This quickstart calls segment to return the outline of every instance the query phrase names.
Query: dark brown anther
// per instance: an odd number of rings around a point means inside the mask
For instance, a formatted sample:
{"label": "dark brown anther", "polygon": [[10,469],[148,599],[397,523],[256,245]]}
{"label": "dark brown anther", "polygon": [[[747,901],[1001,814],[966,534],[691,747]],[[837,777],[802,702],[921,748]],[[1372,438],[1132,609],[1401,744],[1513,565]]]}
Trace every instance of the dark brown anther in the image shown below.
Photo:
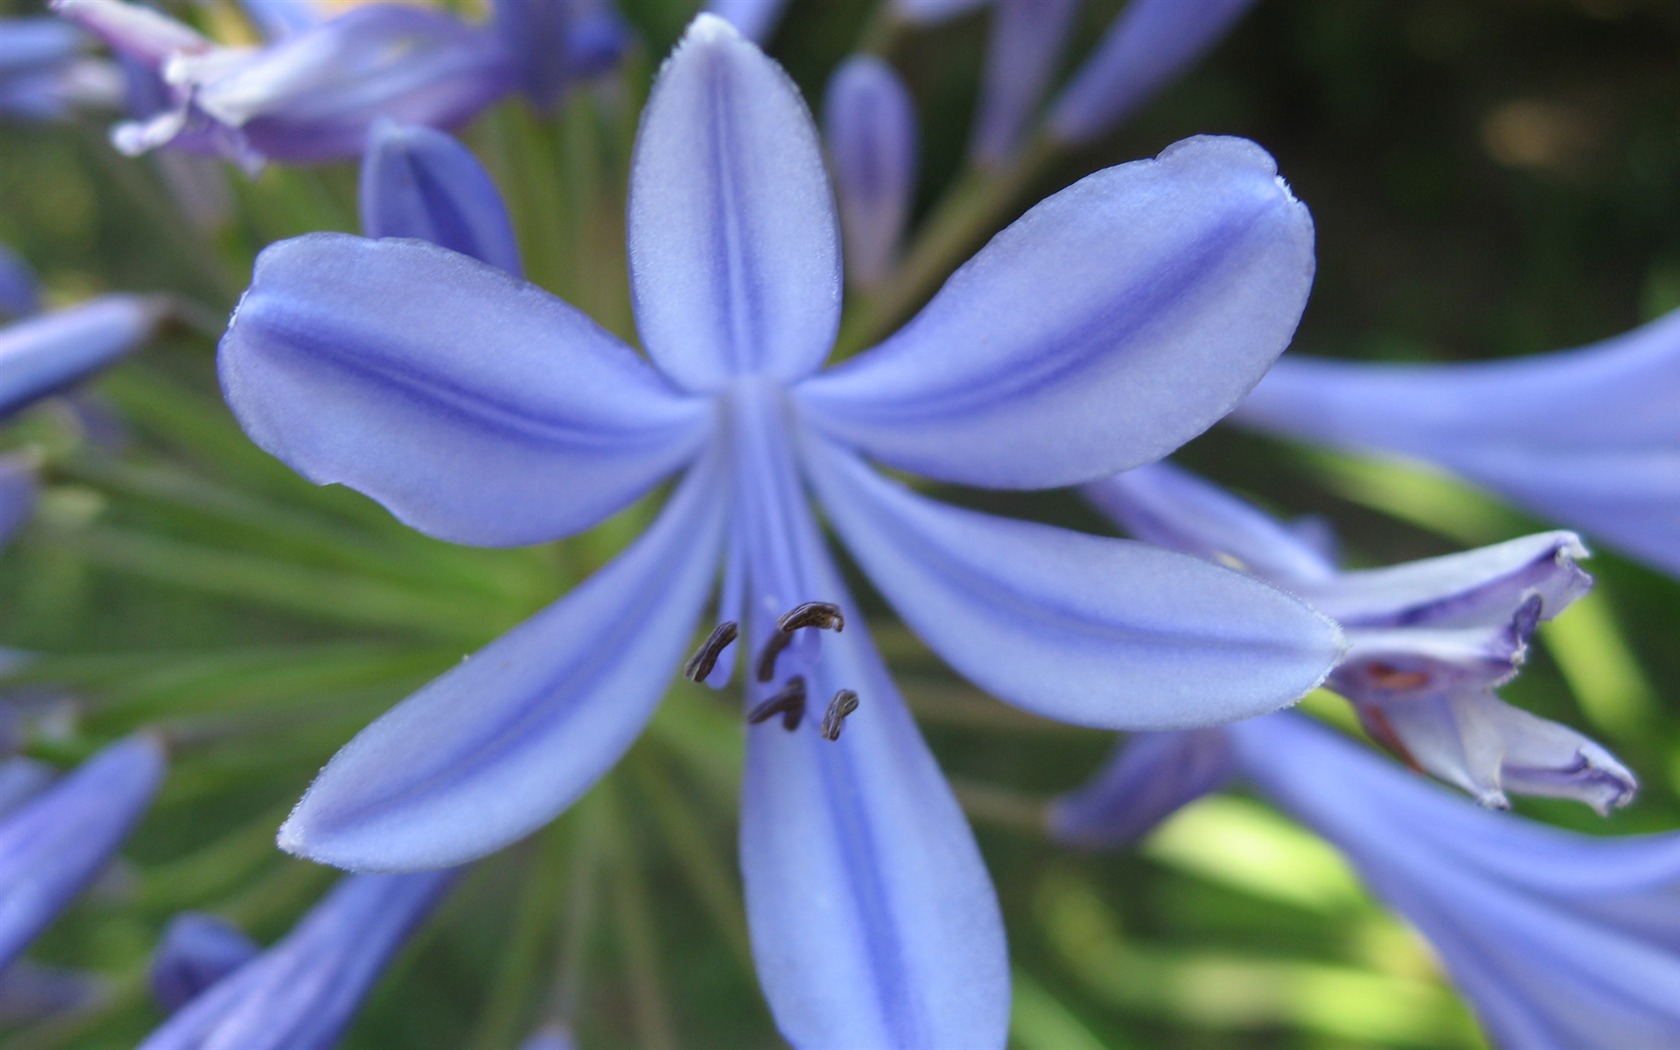
{"label": "dark brown anther", "polygon": [[770,636],[760,652],[756,667],[756,677],[759,682],[766,683],[774,680],[776,663],[779,656],[791,642],[793,635],[777,631]]}
{"label": "dark brown anther", "polygon": [[783,729],[790,732],[797,729],[804,715],[807,700],[806,685],[803,676],[795,676],[778,692],[752,709],[746,718],[750,724],[759,724],[781,714]]}
{"label": "dark brown anther", "polygon": [[844,631],[844,616],[839,607],[833,603],[823,602],[807,602],[797,606],[781,617],[778,621],[778,630],[788,634],[800,628],[807,627],[822,629],[831,629],[837,632]]}
{"label": "dark brown anther", "polygon": [[687,661],[682,670],[683,676],[695,682],[701,682],[711,674],[722,651],[738,637],[738,624],[734,621],[724,621],[716,626],[708,637]]}
{"label": "dark brown anther", "polygon": [[806,602],[797,606],[779,618],[776,632],[772,633],[760,652],[756,666],[756,677],[761,683],[774,680],[776,663],[781,653],[791,644],[793,632],[801,628],[829,629],[840,633],[844,627],[844,615],[836,604],[825,602]]}
{"label": "dark brown anther", "polygon": [[857,692],[847,689],[836,691],[828,706],[823,719],[821,733],[824,738],[831,741],[837,741],[841,734],[846,717],[855,712],[859,704],[859,698]]}

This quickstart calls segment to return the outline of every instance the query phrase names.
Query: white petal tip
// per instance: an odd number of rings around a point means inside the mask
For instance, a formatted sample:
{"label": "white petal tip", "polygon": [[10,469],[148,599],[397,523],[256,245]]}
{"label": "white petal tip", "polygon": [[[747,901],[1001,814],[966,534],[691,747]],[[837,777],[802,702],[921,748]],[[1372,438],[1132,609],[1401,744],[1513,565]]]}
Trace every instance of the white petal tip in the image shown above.
{"label": "white petal tip", "polygon": [[681,46],[713,44],[742,41],[741,35],[729,21],[717,15],[707,12],[702,12],[690,24],[684,35]]}

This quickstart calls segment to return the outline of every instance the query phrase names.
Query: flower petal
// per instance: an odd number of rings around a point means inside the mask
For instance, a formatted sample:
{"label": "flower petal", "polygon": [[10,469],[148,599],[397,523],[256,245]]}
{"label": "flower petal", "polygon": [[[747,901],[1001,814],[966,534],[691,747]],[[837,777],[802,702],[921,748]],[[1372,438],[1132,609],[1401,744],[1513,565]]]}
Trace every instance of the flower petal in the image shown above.
{"label": "flower petal", "polygon": [[0,546],[1,548],[30,517],[38,496],[34,457],[18,455],[0,456]]}
{"label": "flower petal", "polygon": [[815,370],[830,350],[838,326],[841,286],[839,246],[833,202],[814,124],[788,75],[719,17],[702,13],[664,65],[643,114],[632,165],[629,216],[630,269],[637,321],[649,356],[680,384],[691,390],[714,390],[734,375],[760,372],[789,381]]}
{"label": "flower petal", "polygon": [[1254,0],[1131,0],[1055,103],[1050,119],[1053,133],[1066,142],[1084,142],[1111,131],[1135,109],[1218,43]]}
{"label": "flower petal", "polygon": [[780,21],[789,0],[707,0],[704,10],[730,22],[743,37],[761,46],[765,45]]}
{"label": "flower petal", "polygon": [[1334,563],[1289,528],[1217,486],[1163,461],[1085,484],[1081,491],[1089,500],[1135,538],[1160,546],[1242,569],[1277,584],[1297,590],[1302,582],[1330,578],[1336,571]]}
{"label": "flower petal", "polygon": [[494,182],[469,149],[444,132],[414,125],[403,125],[381,118],[370,128],[360,177],[360,207],[363,232],[371,238],[401,237],[419,239],[465,254],[519,277],[523,274],[511,220]]}
{"label": "flower petal", "polygon": [[1230,743],[1223,729],[1212,728],[1176,732],[1141,734],[1127,738],[1102,770],[1079,790],[1056,799],[1049,813],[1050,832],[1057,841],[1080,846],[1127,846],[1137,841],[1181,808],[1224,785],[1234,772]]}
{"label": "flower petal", "polygon": [[253,281],[221,343],[219,362],[225,396],[252,440],[317,484],[343,483],[372,496],[417,530],[452,541],[500,547],[541,542],[587,527],[622,507],[693,455],[709,420],[704,404],[677,395],[630,350],[566,303],[473,259],[413,241],[374,241],[337,234],[315,234],[275,244],[259,256]]}
{"label": "flower petal", "polygon": [[1079,11],[1079,0],[997,0],[992,18],[980,100],[972,134],[971,155],[980,166],[995,167],[1006,161],[1018,145],[1057,67]]}
{"label": "flower petal", "polygon": [[459,874],[453,871],[395,876],[353,876],[342,879],[281,941],[192,1000],[142,1043],[139,1050],[331,1050],[391,958],[438,904]]}
{"label": "flower petal", "polygon": [[1680,399],[1680,310],[1631,331],[1583,348],[1497,361],[1431,366],[1362,364],[1308,359],[1286,361],[1241,405],[1233,419],[1243,425],[1356,450],[1393,452],[1435,463],[1537,512],[1628,551],[1673,574],[1680,574],[1680,414],[1672,409]]}
{"label": "flower petal", "polygon": [[880,346],[801,385],[797,394],[812,423],[893,465],[938,478],[990,487],[1033,488],[1084,482],[1159,458],[1211,425],[1254,384],[1288,343],[1303,309],[1314,271],[1311,217],[1278,177],[1271,157],[1246,139],[1202,137],[1179,143],[1156,158],[1098,172],[1036,206],[963,266],[915,319]]}
{"label": "flower petal", "polygon": [[147,808],[163,777],[165,764],[162,742],[150,735],[136,735],[111,745],[0,821],[0,970],[4,969],[101,870]]}
{"label": "flower petal", "polygon": [[108,295],[68,308],[33,316],[0,329],[0,419],[84,379],[140,345],[167,313],[162,298],[127,295]]}
{"label": "flower petal", "polygon": [[258,955],[261,950],[244,932],[224,919],[202,912],[184,912],[175,916],[164,930],[149,969],[148,980],[155,1001],[168,1013],[173,1013],[211,986]]}
{"label": "flower petal", "polygon": [[[966,820],[859,621],[824,641],[812,688],[819,695],[850,688],[861,696],[840,740],[827,741],[811,726],[789,733],[773,723],[750,728],[742,792],[741,860],[756,968],[783,1036],[796,1047],[1003,1047],[1010,1009],[1007,952],[996,896]],[[820,591],[851,608],[832,563],[807,533],[804,555]]]}
{"label": "flower petal", "polygon": [[573,802],[616,762],[640,732],[680,665],[701,605],[713,581],[722,542],[725,496],[709,459],[687,477],[652,528],[621,556],[569,594],[414,694],[363,730],[323,770],[279,833],[282,849],[353,871],[400,871],[456,865],[494,851],[542,826]]}
{"label": "flower petal", "polygon": [[884,280],[893,262],[910,208],[916,173],[916,118],[908,91],[892,68],[874,56],[859,55],[845,61],[830,80],[824,103],[826,137],[838,192],[848,279],[865,288]]}
{"label": "flower petal", "polygon": [[1321,682],[1344,648],[1336,625],[1300,601],[1245,574],[1150,546],[984,515],[934,503],[880,477],[854,457],[818,440],[807,441],[809,472],[836,528],[863,568],[912,629],[954,668],[1001,699],[1051,718],[1104,729],[1186,729],[1267,712],[1289,704]]}
{"label": "flower petal", "polygon": [[1680,834],[1602,840],[1479,809],[1398,769],[1303,718],[1282,715],[1228,726],[1239,764],[1265,795],[1343,850],[1378,896],[1401,912],[1427,937],[1480,1016],[1494,1045],[1555,1050],[1586,1046],[1653,1047],[1667,1045],[1680,1027],[1680,852]]}
{"label": "flower petal", "polygon": [[19,256],[4,245],[0,245],[0,320],[8,320],[37,312],[42,308],[38,283],[33,272]]}

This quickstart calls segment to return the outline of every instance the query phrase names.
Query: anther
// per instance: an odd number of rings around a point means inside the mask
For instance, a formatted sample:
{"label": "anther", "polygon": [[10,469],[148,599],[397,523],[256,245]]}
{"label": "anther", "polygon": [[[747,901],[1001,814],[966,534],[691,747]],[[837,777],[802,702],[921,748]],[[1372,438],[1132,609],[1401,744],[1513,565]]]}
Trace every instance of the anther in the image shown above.
{"label": "anther", "polygon": [[746,718],[750,724],[760,724],[780,713],[784,730],[791,732],[797,729],[804,715],[807,700],[806,685],[803,676],[793,676],[781,690],[752,709]]}
{"label": "anther", "polygon": [[789,634],[802,627],[812,627],[820,629],[831,629],[840,633],[844,628],[844,617],[840,608],[835,604],[826,602],[806,602],[795,607],[780,618],[777,625],[779,631]]}
{"label": "anther", "polygon": [[684,677],[696,682],[704,681],[711,673],[724,649],[738,637],[738,624],[734,621],[724,621],[716,626],[708,637],[686,662],[682,671]]}
{"label": "anther", "polygon": [[841,734],[846,717],[855,712],[859,704],[859,698],[857,692],[847,689],[836,691],[828,706],[823,719],[821,734],[826,740],[837,741]]}
{"label": "anther", "polygon": [[806,602],[797,606],[778,619],[776,631],[766,641],[759,655],[756,667],[756,677],[761,683],[774,680],[776,663],[780,655],[791,643],[794,631],[803,628],[830,629],[840,633],[844,627],[844,615],[836,604],[825,602]]}

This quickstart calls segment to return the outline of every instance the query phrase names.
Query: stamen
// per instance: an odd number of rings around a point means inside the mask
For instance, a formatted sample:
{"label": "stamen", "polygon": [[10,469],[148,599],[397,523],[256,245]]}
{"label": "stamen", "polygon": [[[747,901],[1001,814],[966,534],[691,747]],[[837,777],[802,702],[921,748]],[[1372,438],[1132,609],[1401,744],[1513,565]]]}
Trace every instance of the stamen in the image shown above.
{"label": "stamen", "polygon": [[764,644],[756,664],[756,676],[759,682],[771,682],[775,677],[776,662],[780,655],[791,643],[794,631],[803,628],[829,629],[839,632],[844,630],[844,615],[836,604],[825,602],[806,602],[795,607],[778,620],[777,629]]}
{"label": "stamen", "polygon": [[829,704],[824,716],[821,733],[824,738],[831,741],[837,741],[841,734],[846,717],[855,712],[859,704],[858,694],[854,690],[843,689],[836,692]]}
{"label": "stamen", "polygon": [[784,730],[791,732],[797,729],[804,715],[807,700],[806,685],[803,676],[794,676],[787,683],[784,688],[751,710],[746,718],[750,724],[760,724],[780,713]]}
{"label": "stamen", "polygon": [[790,633],[802,627],[813,627],[821,629],[832,629],[838,633],[844,630],[844,616],[839,607],[833,603],[823,602],[809,602],[798,605],[780,618],[777,625],[779,630],[784,633]]}
{"label": "stamen", "polygon": [[684,677],[696,682],[702,682],[711,674],[723,650],[738,637],[738,624],[734,621],[724,621],[716,626],[707,638],[684,665],[682,672]]}

